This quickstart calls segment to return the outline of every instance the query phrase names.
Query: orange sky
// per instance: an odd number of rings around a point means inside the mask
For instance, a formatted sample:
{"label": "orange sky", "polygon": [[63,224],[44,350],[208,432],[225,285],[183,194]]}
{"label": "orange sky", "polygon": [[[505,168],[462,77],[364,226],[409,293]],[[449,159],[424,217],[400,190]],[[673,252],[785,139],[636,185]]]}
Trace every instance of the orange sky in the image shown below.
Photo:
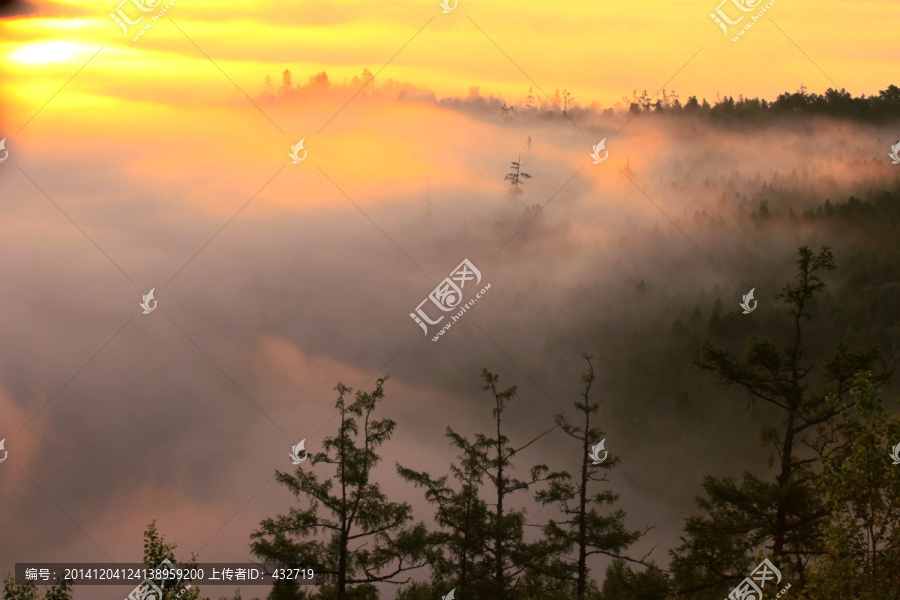
{"label": "orange sky", "polygon": [[[135,42],[131,39],[169,0],[144,14],[129,0],[120,5],[129,18],[145,17],[126,34],[109,16],[122,0],[56,0],[39,3],[35,12],[0,20],[2,132],[16,156],[26,157],[29,151],[62,162],[85,160],[106,172],[121,174],[170,198],[167,185],[184,186],[179,200],[203,205],[206,210],[233,215],[235,197],[251,196],[287,158],[286,150],[300,139],[330,175],[343,182],[352,198],[362,189],[374,201],[384,201],[390,189],[396,197],[452,181],[472,188],[482,176],[477,150],[500,134],[495,127],[426,104],[392,102],[391,80],[437,97],[468,97],[471,89],[520,103],[532,87],[536,96],[567,88],[581,105],[615,106],[633,89],[674,89],[683,99],[694,93],[714,101],[717,92],[770,98],[803,85],[820,92],[833,84],[822,71],[855,94],[872,94],[888,85],[897,53],[890,24],[900,17],[900,4],[884,1],[848,5],[831,0],[818,3],[815,11],[792,0],[781,0],[735,44],[708,16],[717,6],[706,0],[605,3],[582,0],[556,4],[530,1],[460,0],[455,10],[445,14],[436,0],[365,2],[345,0],[284,5],[252,1],[221,3],[204,0],[179,0]],[[295,172],[274,188],[282,203],[307,206],[334,201],[332,183]],[[267,103],[263,97],[267,75],[278,88],[283,70],[291,69],[295,87],[324,70],[334,86],[309,90],[291,100]],[[523,150],[527,131],[513,127],[502,145],[506,152]],[[363,69],[379,74],[364,93],[354,98]],[[368,109],[366,97],[381,90],[388,100]],[[579,149],[597,142],[591,134],[577,142]],[[729,1],[722,11],[735,19],[739,13]],[[627,149],[637,162],[642,153]]]}
{"label": "orange sky", "polygon": [[[298,82],[323,69],[337,83],[360,73],[364,67],[375,73],[396,54],[378,79],[392,78],[435,91],[439,96],[466,95],[469,88],[519,101],[534,84],[549,93],[556,89],[570,89],[578,103],[612,105],[636,88],[654,92],[664,85],[685,97],[692,94],[714,98],[716,93],[769,97],[806,85],[813,92],[836,84],[856,94],[873,94],[888,85],[900,52],[892,24],[900,21],[900,4],[889,0],[848,3],[832,0],[810,3],[781,0],[737,43],[731,42],[708,16],[716,7],[715,0],[650,0],[624,3],[575,0],[552,4],[538,1],[460,0],[456,10],[444,15],[436,0],[340,1],[289,4],[252,1],[222,3],[209,0],[180,0],[135,43],[107,16],[117,7],[114,0],[57,0],[42,2],[37,13],[0,22],[0,50],[4,74],[0,94],[14,122],[5,127],[17,129],[96,53],[77,84],[69,85],[52,103],[52,111],[84,110],[86,118],[101,112],[141,118],[162,105],[217,104],[230,100],[237,91],[204,53],[252,98],[260,94],[266,74],[278,81],[284,68],[292,69]],[[129,1],[122,9],[128,14],[140,14]],[[735,17],[740,13],[729,4],[722,9]]]}
{"label": "orange sky", "polygon": [[[0,133],[11,158],[0,170],[3,213],[0,249],[17,260],[4,261],[0,333],[26,342],[0,357],[15,379],[0,381],[0,420],[22,424],[75,372],[74,384],[21,437],[6,433],[13,458],[48,482],[68,464],[74,468],[52,495],[84,510],[70,514],[111,553],[139,552],[139,528],[161,512],[185,550],[199,549],[229,522],[203,559],[245,554],[248,532],[291,500],[273,485],[233,521],[258,473],[281,465],[291,445],[308,436],[311,444],[333,413],[333,384],[341,378],[358,387],[403,346],[408,348],[392,366],[409,425],[406,454],[443,462],[443,412],[461,424],[481,418],[475,366],[495,365],[530,398],[522,413],[543,418],[554,409],[523,375],[562,360],[560,348],[606,344],[595,306],[635,311],[633,285],[645,278],[676,298],[729,285],[734,311],[741,294],[771,275],[812,231],[739,229],[765,185],[775,180],[798,213],[825,198],[836,201],[886,180],[893,132],[845,121],[737,132],[687,123],[638,118],[616,133],[626,116],[585,115],[579,130],[563,118],[506,119],[496,110],[479,112],[476,101],[456,111],[430,102],[397,102],[398,88],[464,99],[475,86],[482,93],[521,103],[530,88],[570,90],[579,104],[613,106],[633,90],[669,89],[714,100],[717,93],[771,98],[802,85],[817,93],[837,84],[855,95],[875,94],[897,80],[899,2],[781,1],[736,44],[708,17],[720,0],[562,1],[463,0],[445,15],[436,0],[335,0],[292,2],[180,0],[135,43],[108,17],[120,0],[40,1],[37,12],[0,19]],[[498,341],[496,346],[471,328],[444,338],[438,355],[409,317],[410,311],[465,256],[479,264],[499,291],[476,309]],[[157,447],[193,461],[197,482],[178,476],[143,503],[131,500],[149,484],[112,447],[155,462]],[[667,488],[672,470],[694,462],[690,443],[673,452],[634,436],[635,462],[655,468],[640,484]],[[197,416],[161,443],[139,414],[126,430],[147,436],[145,446],[122,434],[130,404]],[[79,366],[138,309],[138,300],[153,288],[162,307],[153,319],[142,316],[82,374]],[[21,477],[8,506],[34,507],[28,518],[6,511],[22,530],[55,510]],[[53,521],[32,544],[66,556],[102,557],[67,523],[72,547],[50,540],[60,528]],[[223,397],[223,372],[292,425],[278,438],[236,388]],[[81,468],[101,473],[79,454],[82,445],[121,474],[93,487],[80,483]],[[265,77],[278,87],[285,68],[304,89],[287,99],[265,101]],[[506,172],[519,159],[531,175],[521,200],[507,198]],[[623,499],[664,529],[670,521],[629,486]],[[727,427],[717,427],[703,445],[721,434],[722,457],[744,460]],[[670,506],[688,506],[701,477],[697,471]],[[590,164],[591,146],[608,137],[609,162]],[[310,160],[292,166],[287,152],[302,138]],[[168,311],[199,340],[195,346],[160,316]],[[351,80],[365,69],[379,75],[364,93]],[[309,76],[324,70],[334,86],[308,87]],[[577,381],[579,349],[571,354],[566,381]],[[222,462],[222,439],[241,451]],[[96,503],[137,508],[97,511]],[[504,347],[526,368],[513,370]],[[4,546],[0,558],[12,560],[13,545]],[[422,411],[428,406],[454,406],[453,411]],[[622,354],[611,340],[607,355]]]}

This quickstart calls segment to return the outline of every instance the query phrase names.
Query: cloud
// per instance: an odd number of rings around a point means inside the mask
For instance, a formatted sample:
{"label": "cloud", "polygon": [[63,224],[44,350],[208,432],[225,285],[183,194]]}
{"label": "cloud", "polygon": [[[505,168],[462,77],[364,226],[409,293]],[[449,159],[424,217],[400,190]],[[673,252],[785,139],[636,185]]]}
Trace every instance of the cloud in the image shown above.
{"label": "cloud", "polygon": [[[388,494],[416,503],[419,519],[429,516],[417,494],[391,472],[394,462],[440,474],[455,456],[444,436],[447,425],[467,436],[486,429],[492,409],[478,384],[482,366],[501,375],[500,386],[519,386],[507,423],[513,440],[530,440],[576,401],[584,351],[595,355],[607,449],[622,459],[622,474],[612,477],[632,525],[656,524],[662,549],[672,546],[704,473],[766,467],[755,433],[765,412],[753,410],[739,437],[731,430],[748,419],[742,403],[708,405],[712,386],[693,373],[688,353],[663,363],[654,339],[668,339],[673,320],[726,298],[724,311],[736,311],[741,294],[756,286],[762,315],[787,272],[764,284],[815,229],[809,221],[756,221],[759,204],[800,213],[827,198],[843,199],[867,180],[872,188],[887,184],[880,133],[831,121],[730,132],[698,121],[639,117],[621,129],[628,115],[579,114],[580,132],[559,115],[502,117],[494,99],[432,100],[426,90],[372,88],[337,112],[351,85],[260,102],[263,113],[242,99],[204,106],[161,103],[123,122],[87,109],[47,113],[17,145],[13,160],[42,191],[17,171],[0,181],[4,202],[0,253],[20,258],[3,265],[0,335],[19,342],[0,348],[0,419],[12,458],[0,467],[6,530],[15,544],[0,546],[0,570],[25,556],[35,560],[139,560],[141,528],[154,517],[185,553],[203,548],[202,560],[246,560],[250,533],[262,518],[287,510],[293,496],[270,480],[275,470],[288,468],[290,447],[304,437],[310,450],[334,430],[335,383],[371,390],[374,376],[391,373],[382,413],[398,421],[397,435],[384,449],[383,477]],[[408,315],[464,257],[474,262],[493,289],[435,344]],[[516,458],[521,469],[540,462],[570,470],[580,450],[555,434]],[[504,177],[515,159],[532,175],[518,198],[510,197]],[[310,155],[301,165],[289,165],[288,150],[302,136]],[[589,149],[605,136],[611,159],[592,166]],[[158,310],[142,316],[137,303],[154,286]],[[826,229],[819,241],[841,245],[843,235]],[[524,496],[517,501],[534,514],[538,508]]]}

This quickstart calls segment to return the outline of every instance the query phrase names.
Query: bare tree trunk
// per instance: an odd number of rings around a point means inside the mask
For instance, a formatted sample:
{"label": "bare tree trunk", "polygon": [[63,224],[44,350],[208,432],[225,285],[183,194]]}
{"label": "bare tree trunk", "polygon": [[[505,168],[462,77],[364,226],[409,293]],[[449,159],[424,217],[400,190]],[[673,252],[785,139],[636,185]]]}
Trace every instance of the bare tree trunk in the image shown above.
{"label": "bare tree trunk", "polygon": [[341,414],[341,441],[340,462],[342,494],[341,513],[341,533],[339,553],[338,584],[338,600],[346,600],[347,556],[349,540],[349,525],[347,517],[347,497],[345,467],[346,462],[345,457],[345,443],[346,435],[344,411],[342,407]]}
{"label": "bare tree trunk", "polygon": [[577,591],[577,600],[585,600],[587,571],[586,562],[587,553],[586,552],[586,514],[587,502],[586,493],[588,476],[587,469],[587,457],[589,449],[588,430],[589,432],[589,411],[586,411],[584,440],[582,458],[581,487],[579,500],[580,504],[579,509],[579,534],[578,541],[579,547],[578,568]]}
{"label": "bare tree trunk", "polygon": [[581,483],[579,498],[579,525],[578,542],[579,548],[577,586],[577,600],[585,600],[587,581],[587,541],[586,536],[587,524],[586,520],[587,504],[588,462],[591,405],[589,401],[589,396],[594,377],[593,367],[589,356],[585,355],[589,365],[590,373],[585,389],[582,395],[584,402],[585,419],[584,423],[582,456]]}
{"label": "bare tree trunk", "polygon": [[506,595],[505,592],[505,575],[503,561],[503,538],[502,531],[503,509],[504,492],[503,485],[503,449],[501,433],[501,415],[499,401],[498,399],[497,426],[498,475],[497,480],[497,528],[495,532],[495,580],[498,587],[498,600],[504,600]]}

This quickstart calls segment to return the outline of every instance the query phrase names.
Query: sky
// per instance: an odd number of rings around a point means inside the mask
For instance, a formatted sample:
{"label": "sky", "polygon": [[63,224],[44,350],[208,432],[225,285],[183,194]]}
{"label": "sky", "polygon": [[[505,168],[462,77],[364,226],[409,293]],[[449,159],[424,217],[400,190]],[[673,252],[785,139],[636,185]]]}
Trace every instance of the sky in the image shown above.
{"label": "sky", "polygon": [[[443,435],[447,426],[470,435],[483,430],[491,416],[478,376],[484,366],[520,390],[510,421],[510,438],[529,440],[576,400],[584,352],[595,355],[600,379],[608,381],[601,418],[622,468],[610,475],[633,527],[657,527],[638,547],[664,563],[705,473],[766,467],[755,432],[736,442],[733,432],[765,417],[763,410],[717,405],[693,425],[675,396],[708,392],[680,373],[661,389],[658,373],[636,388],[618,376],[628,364],[629,327],[676,310],[704,292],[738,298],[753,286],[764,304],[788,275],[783,264],[814,230],[752,229],[744,218],[767,181],[792,192],[795,211],[897,179],[883,164],[895,133],[867,125],[832,123],[735,133],[600,113],[638,90],[669,90],[714,100],[717,93],[774,99],[780,92],[844,87],[856,96],[887,88],[900,54],[891,25],[900,16],[897,2],[779,2],[736,43],[709,18],[713,2],[494,2],[463,0],[448,14],[435,2],[220,3],[179,0],[135,42],[109,18],[114,2],[7,2],[0,17],[0,132],[10,156],[0,166],[0,303],[0,433],[10,457],[0,467],[0,572],[21,561],[140,561],[142,531],[154,517],[167,537],[205,561],[248,560],[249,535],[263,518],[288,510],[292,496],[272,481],[274,470],[290,468],[289,448],[304,438],[311,449],[332,431],[336,382],[368,390],[387,373],[385,413],[399,423],[381,472],[392,495],[413,503],[418,520],[430,514],[419,496],[393,474],[394,463],[442,474],[454,455]],[[465,258],[473,262],[492,289],[436,343],[408,315]],[[565,88],[576,100],[570,119],[503,118],[490,98],[521,104],[531,88],[539,101]],[[565,469],[571,459],[563,439],[550,436],[534,445],[518,466],[543,462]],[[509,198],[503,177],[515,159],[530,175],[519,198]],[[588,153],[607,138],[610,161],[593,165]],[[634,300],[634,286],[643,279],[655,290],[652,301]],[[138,305],[152,287],[159,309],[144,315]],[[294,165],[288,153],[303,139],[304,160]],[[526,498],[519,502],[539,521],[538,508]]]}
{"label": "sky", "polygon": [[[159,104],[186,103],[185,82],[210,86],[204,94],[192,96],[206,104],[227,100],[233,91],[222,72],[250,96],[256,96],[267,73],[277,79],[285,68],[304,76],[325,70],[335,82],[350,78],[366,68],[382,77],[412,83],[442,95],[461,95],[472,86],[509,100],[522,100],[530,87],[550,93],[567,88],[579,103],[612,106],[634,90],[673,89],[681,95],[714,98],[716,93],[770,98],[803,85],[813,91],[844,87],[856,95],[876,93],[884,88],[898,53],[889,24],[900,18],[900,7],[889,1],[856,2],[851,9],[834,0],[809,4],[779,0],[739,43],[731,42],[709,16],[717,6],[709,1],[644,1],[637,3],[602,3],[578,0],[555,5],[551,11],[544,2],[461,1],[454,11],[443,15],[437,2],[414,1],[372,2],[347,1],[285,5],[250,1],[223,3],[200,0],[178,2],[136,43],[107,16],[117,7],[107,1],[31,2],[28,14],[2,21],[3,91],[16,128],[101,48],[86,77],[53,102],[53,111],[86,110],[137,117]],[[733,19],[741,13],[730,3],[721,9]],[[134,18],[139,12],[130,1],[122,10]]]}

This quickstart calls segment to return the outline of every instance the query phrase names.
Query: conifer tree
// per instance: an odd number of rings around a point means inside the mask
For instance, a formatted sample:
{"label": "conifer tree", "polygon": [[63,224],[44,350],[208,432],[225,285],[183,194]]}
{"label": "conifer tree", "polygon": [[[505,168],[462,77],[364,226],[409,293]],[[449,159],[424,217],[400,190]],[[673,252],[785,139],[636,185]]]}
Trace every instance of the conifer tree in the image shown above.
{"label": "conifer tree", "polygon": [[533,484],[543,481],[548,469],[544,464],[531,467],[528,481],[520,480],[513,476],[514,468],[512,457],[554,429],[550,429],[517,448],[503,432],[504,417],[507,407],[517,393],[516,385],[502,391],[496,386],[500,378],[486,369],[482,369],[483,384],[480,389],[489,392],[493,403],[494,432],[487,434],[477,433],[472,441],[448,428],[448,435],[453,445],[462,452],[463,460],[471,464],[473,469],[483,474],[485,483],[482,493],[488,505],[484,565],[490,572],[489,598],[496,600],[509,600],[518,578],[536,558],[536,552],[541,542],[529,543],[524,540],[525,510],[511,508],[511,501],[518,492],[526,492]]}
{"label": "conifer tree", "polygon": [[[254,555],[266,562],[293,566],[318,564],[327,582],[320,588],[318,597],[342,600],[377,598],[376,582],[405,583],[395,577],[423,565],[426,532],[423,524],[411,525],[412,517],[410,504],[389,501],[372,473],[381,460],[377,450],[391,438],[396,424],[392,419],[375,419],[374,412],[384,397],[384,378],[379,378],[372,393],[358,391],[350,402],[351,389],[339,383],[335,388],[338,393],[336,404],[340,417],[337,433],[323,441],[323,451],[312,454],[309,463],[298,465],[294,473],[277,471],[276,480],[289,489],[302,504],[285,514],[263,520],[252,538],[251,548]],[[283,586],[278,591],[282,598],[302,597],[297,590],[291,591]],[[331,467],[333,474],[323,479],[317,474],[321,464]],[[320,531],[326,533],[326,540],[316,536]]]}
{"label": "conifer tree", "polygon": [[[697,498],[702,514],[688,518],[681,546],[673,551],[672,569],[677,587],[684,596],[700,600],[719,598],[745,577],[764,555],[793,582],[792,594],[801,592],[806,582],[808,565],[823,551],[821,525],[828,512],[818,485],[819,465],[831,443],[830,427],[841,406],[849,404],[849,392],[857,373],[874,369],[881,353],[876,349],[856,350],[841,341],[823,361],[823,368],[815,373],[809,354],[809,342],[804,336],[804,324],[812,318],[815,299],[827,287],[820,274],[836,268],[831,250],[825,245],[816,255],[804,245],[797,256],[798,271],[793,281],[786,284],[776,298],[782,300],[790,317],[785,348],[779,349],[771,340],[752,337],[742,359],[733,357],[730,352],[707,341],[695,363],[699,368],[717,373],[720,383],[743,387],[752,402],[761,401],[777,409],[782,422],[763,426],[762,439],[773,451],[769,463],[777,468],[774,480],[745,471],[740,484],[732,478],[704,477],[704,496]],[[887,380],[894,367],[883,364],[872,380],[880,385]]]}
{"label": "conifer tree", "polygon": [[420,472],[397,465],[398,471],[403,478],[425,490],[425,499],[435,507],[434,519],[438,529],[430,534],[428,540],[428,562],[432,569],[432,590],[456,590],[455,599],[464,600],[483,595],[489,572],[485,559],[488,535],[488,506],[480,494],[483,478],[479,463],[472,456],[460,455],[457,463],[450,464],[450,470],[457,487],[449,485],[447,475],[434,479],[426,472]]}
{"label": "conifer tree", "polygon": [[511,171],[503,179],[510,181],[510,188],[509,193],[513,196],[517,196],[523,193],[519,186],[523,184],[525,179],[531,178],[531,175],[521,170],[524,165],[521,162],[520,156],[516,161],[511,162]]}
{"label": "conifer tree", "polygon": [[[526,542],[524,538],[525,510],[511,508],[510,504],[517,495],[543,479],[548,470],[544,464],[532,467],[527,481],[515,478],[512,457],[554,429],[548,430],[516,449],[504,432],[504,418],[509,404],[518,392],[516,386],[503,390],[497,389],[498,376],[483,368],[481,389],[490,393],[493,406],[493,431],[489,434],[477,433],[472,440],[448,427],[446,435],[460,454],[450,468],[456,487],[448,485],[449,476],[434,478],[428,474],[397,465],[401,475],[425,490],[426,497],[436,508],[435,520],[440,529],[431,536],[430,557],[434,576],[430,589],[445,594],[455,588],[455,600],[508,600],[525,597],[522,588],[528,583],[523,575],[529,566],[543,560],[539,554],[544,548],[540,542]],[[417,598],[411,588],[405,598]]]}
{"label": "conifer tree", "polygon": [[592,448],[605,439],[605,434],[592,420],[599,410],[599,403],[590,398],[595,375],[590,356],[584,355],[589,367],[581,379],[584,386],[581,397],[574,405],[579,414],[575,423],[564,415],[557,415],[556,422],[565,434],[577,442],[572,454],[579,457],[578,471],[574,477],[567,472],[555,473],[549,477],[549,486],[536,494],[536,498],[541,504],[557,506],[562,515],[561,520],[550,520],[543,528],[548,553],[554,557],[548,562],[546,573],[556,579],[573,582],[575,590],[574,599],[581,600],[587,598],[591,581],[587,562],[591,556],[604,555],[619,559],[633,560],[624,555],[625,550],[647,532],[629,530],[624,524],[625,512],[621,509],[611,510],[619,496],[608,489],[597,489],[599,485],[608,483],[607,472],[619,464],[619,457],[608,457],[605,450],[598,465],[591,457]]}

